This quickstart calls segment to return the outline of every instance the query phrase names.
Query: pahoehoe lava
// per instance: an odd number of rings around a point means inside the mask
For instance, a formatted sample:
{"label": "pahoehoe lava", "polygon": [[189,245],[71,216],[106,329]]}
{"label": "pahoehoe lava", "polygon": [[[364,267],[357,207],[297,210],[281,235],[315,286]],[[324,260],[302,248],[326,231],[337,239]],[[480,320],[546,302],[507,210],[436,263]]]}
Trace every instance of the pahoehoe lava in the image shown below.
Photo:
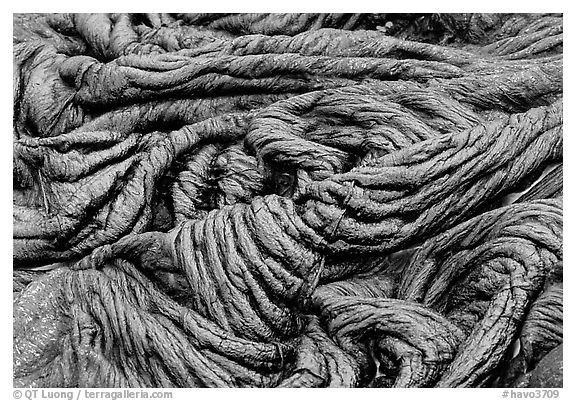
{"label": "pahoehoe lava", "polygon": [[13,72],[13,384],[22,387],[562,387],[563,333],[563,19],[561,14],[14,14]]}

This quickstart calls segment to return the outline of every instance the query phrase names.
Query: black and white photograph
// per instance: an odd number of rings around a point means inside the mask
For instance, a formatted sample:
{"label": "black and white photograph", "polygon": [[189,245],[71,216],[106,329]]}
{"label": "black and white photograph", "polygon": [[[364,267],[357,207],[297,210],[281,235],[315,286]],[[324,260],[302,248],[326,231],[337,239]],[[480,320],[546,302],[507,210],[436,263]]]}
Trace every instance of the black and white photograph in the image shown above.
{"label": "black and white photograph", "polygon": [[[358,13],[13,13],[12,270],[12,346],[5,347],[12,367],[10,399],[176,398],[168,389],[217,388],[373,388],[380,399],[396,388],[497,388],[487,399],[563,398],[563,13],[516,12]],[[195,11],[193,2],[179,9]],[[385,12],[385,2],[372,7]]]}

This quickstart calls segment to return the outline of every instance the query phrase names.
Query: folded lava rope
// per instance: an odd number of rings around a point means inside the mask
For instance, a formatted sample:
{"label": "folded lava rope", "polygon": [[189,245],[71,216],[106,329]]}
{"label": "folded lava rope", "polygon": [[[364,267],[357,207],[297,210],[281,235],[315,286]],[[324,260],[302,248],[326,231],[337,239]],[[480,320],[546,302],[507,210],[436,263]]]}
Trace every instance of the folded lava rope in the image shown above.
{"label": "folded lava rope", "polygon": [[[278,369],[287,368],[292,360],[298,370],[309,369],[283,384],[309,384],[310,376],[322,379],[317,383],[356,385],[367,376],[368,353],[363,338],[378,336],[383,355],[395,354],[398,360],[412,361],[400,370],[395,384],[401,386],[441,385],[473,384],[500,361],[513,332],[544,281],[546,273],[561,256],[561,202],[548,200],[513,205],[478,216],[426,242],[418,252],[400,286],[400,298],[423,299],[423,303],[376,297],[366,298],[367,294],[342,296],[330,290],[316,296],[321,318],[327,321],[328,333],[337,343],[314,350],[321,355],[338,353],[340,361],[329,373],[315,370],[323,368],[312,358],[299,357],[298,347],[311,347],[306,336],[296,341],[306,331],[302,315],[308,309],[303,301],[312,296],[323,263],[319,254],[303,248],[298,253],[286,247],[299,245],[287,233],[269,233],[272,217],[280,227],[297,227],[297,220],[283,197],[267,197],[267,201],[224,208],[202,220],[187,222],[166,236],[127,237],[111,246],[101,248],[72,268],[59,268],[31,285],[15,302],[18,325],[16,364],[20,385],[142,386],[177,385],[261,385],[282,384]],[[188,309],[180,306],[157,290],[143,274],[163,258],[185,273],[189,287]],[[470,264],[488,279],[485,283],[474,278],[466,293],[449,284],[465,272]],[[116,354],[112,344],[122,344],[122,352],[137,352],[138,371],[154,373],[143,377],[125,370],[127,354]],[[30,309],[28,298],[41,290],[51,294],[45,302]],[[457,255],[448,256],[444,250],[453,248],[462,243],[467,264],[459,265]],[[493,299],[488,303],[474,298],[474,291],[483,291]],[[171,343],[181,348],[180,352],[161,344],[169,329]],[[217,381],[223,369],[234,377],[234,382]],[[259,368],[269,372],[267,379],[249,370]],[[37,352],[46,357],[44,365],[39,368]],[[431,252],[445,257],[434,264]],[[82,365],[91,366],[92,374],[86,376]],[[70,307],[62,308],[58,300],[63,298]],[[74,344],[59,341],[64,334]],[[166,366],[178,367],[167,376]],[[485,312],[484,317],[476,315],[478,306]],[[329,377],[348,378],[345,384]],[[486,337],[497,337],[499,341],[485,342]],[[217,338],[227,332],[227,342]]]}
{"label": "folded lava rope", "polygon": [[[555,347],[561,339],[561,296],[555,283],[529,307],[562,254],[562,228],[561,201],[547,200],[513,205],[483,214],[426,241],[417,252],[401,278],[398,299],[386,299],[377,289],[384,289],[390,285],[371,287],[374,283],[366,283],[363,291],[356,287],[335,291],[323,290],[315,296],[316,307],[320,309],[321,319],[326,320],[329,333],[336,343],[352,355],[366,354],[369,342],[377,339],[381,359],[379,368],[399,387],[426,386],[435,385],[444,387],[477,385],[486,380],[492,369],[502,361],[520,322],[527,316],[521,339],[523,344],[520,359],[539,361],[545,352]],[[539,349],[540,354],[533,356],[532,344]],[[545,330],[537,329],[532,325],[545,326]],[[525,371],[514,370],[516,377]]]}
{"label": "folded lava rope", "polygon": [[561,15],[465,14],[56,14],[14,16],[13,232],[14,290],[14,385],[18,387],[390,387],[556,386],[561,385],[563,306],[562,274],[563,24]]}
{"label": "folded lava rope", "polygon": [[515,204],[474,218],[424,243],[415,256],[401,281],[398,297],[420,303],[444,314],[469,335],[462,345],[450,368],[440,379],[437,385],[445,387],[477,385],[487,378],[491,370],[498,364],[531,303],[542,289],[546,276],[562,258],[562,216],[561,201],[554,199]]}
{"label": "folded lava rope", "polygon": [[[232,40],[220,39],[186,52],[137,56],[142,53],[122,50],[105,65],[86,55],[86,50],[74,45],[74,49],[67,49],[68,42],[48,42],[44,40],[25,38],[15,46],[15,110],[19,120],[18,131],[28,131],[30,122],[33,131],[53,135],[76,128],[108,108],[119,103],[155,97],[213,95],[215,91],[237,93],[241,90],[260,93],[299,92],[352,84],[356,81],[370,78],[385,79],[415,79],[428,82],[431,78],[461,78],[439,85],[463,102],[469,101],[478,106],[505,107],[511,103],[517,107],[510,111],[526,111],[529,107],[517,108],[518,104],[534,106],[540,97],[560,93],[562,85],[562,63],[558,58],[546,57],[511,62],[448,47],[400,40],[374,31],[344,32],[340,30],[322,29],[291,37],[253,35]],[[110,17],[81,15],[77,19],[89,21],[97,26]],[[102,44],[100,49],[110,49],[112,44]],[[68,85],[76,85],[75,91]],[[476,96],[467,100],[472,93]]]}
{"label": "folded lava rope", "polygon": [[[195,211],[202,209],[208,211],[220,204],[211,194],[220,191],[239,194],[238,185],[253,189],[252,193],[230,198],[228,202],[246,201],[278,181],[278,168],[259,168],[272,160],[276,166],[283,165],[287,188],[276,188],[276,194],[293,190],[294,165],[286,157],[275,160],[268,156],[274,154],[279,158],[283,149],[291,152],[290,160],[298,160],[304,167],[327,161],[351,167],[356,159],[380,155],[441,134],[470,127],[482,120],[473,111],[444,95],[406,84],[407,93],[398,94],[390,87],[374,84],[307,94],[264,109],[241,114],[225,114],[230,111],[248,109],[271,100],[241,96],[223,99],[147,103],[134,107],[125,107],[103,114],[69,133],[47,138],[23,137],[15,143],[14,175],[17,182],[14,235],[16,260],[27,263],[40,259],[47,261],[81,255],[101,244],[112,242],[131,232],[141,232],[149,226],[164,226],[154,221],[163,204],[170,204],[175,216],[195,216]],[[280,127],[270,126],[269,121],[294,101],[307,102],[315,111],[299,118],[295,126],[307,131],[307,139],[298,139],[304,134],[273,133],[292,128],[285,123]],[[248,148],[256,152],[256,159],[240,151],[230,172],[216,172],[218,165],[213,163],[215,156],[224,157],[227,151],[216,148],[244,138]],[[172,199],[166,199],[158,189],[172,174],[176,175],[172,188]],[[180,129],[166,133],[152,130],[175,122],[190,123]],[[248,168],[253,172],[240,178],[240,184],[231,183],[231,172]],[[237,188],[223,188],[228,182]],[[202,119],[216,113],[221,116]],[[208,147],[194,150],[205,143]],[[355,119],[348,117],[353,110]],[[265,150],[258,148],[267,143]]]}
{"label": "folded lava rope", "polygon": [[316,181],[307,186],[300,200],[303,206],[303,220],[330,243],[330,249],[334,252],[394,251],[421,236],[433,234],[440,225],[445,229],[462,220],[475,208],[481,207],[484,200],[497,197],[518,184],[520,179],[537,171],[541,162],[562,159],[562,108],[559,102],[551,106],[531,110],[527,113],[512,115],[508,120],[486,123],[453,135],[445,135],[418,143],[374,160],[369,166],[355,168],[346,173],[336,174],[323,181]]}

